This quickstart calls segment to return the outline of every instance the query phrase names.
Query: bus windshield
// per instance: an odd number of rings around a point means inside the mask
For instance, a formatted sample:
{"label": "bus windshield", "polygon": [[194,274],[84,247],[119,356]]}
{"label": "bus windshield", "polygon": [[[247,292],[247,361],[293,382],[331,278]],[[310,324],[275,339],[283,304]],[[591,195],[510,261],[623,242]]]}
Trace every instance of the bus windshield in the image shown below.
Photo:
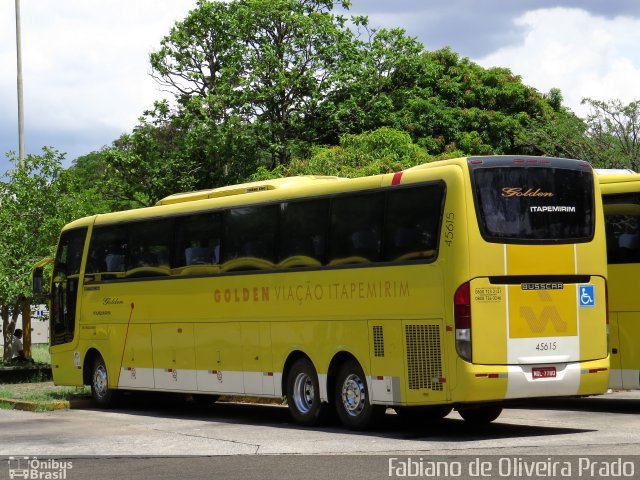
{"label": "bus windshield", "polygon": [[580,170],[565,168],[543,168],[532,166],[508,165],[498,166],[494,164],[490,167],[480,167],[473,168],[472,180],[473,184],[477,215],[483,237],[488,241],[504,243],[570,243],[585,242],[592,239],[594,231],[593,178],[591,168]]}

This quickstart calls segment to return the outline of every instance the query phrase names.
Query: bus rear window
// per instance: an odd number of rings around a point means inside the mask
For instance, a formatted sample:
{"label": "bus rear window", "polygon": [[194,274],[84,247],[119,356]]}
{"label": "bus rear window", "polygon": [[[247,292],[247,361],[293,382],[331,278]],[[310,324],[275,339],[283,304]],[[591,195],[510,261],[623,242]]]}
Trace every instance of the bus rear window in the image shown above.
{"label": "bus rear window", "polygon": [[572,243],[588,241],[594,236],[594,206],[593,175],[591,169],[587,170],[531,166],[498,166],[474,168],[472,174],[476,210],[482,235],[488,241],[504,243]]}

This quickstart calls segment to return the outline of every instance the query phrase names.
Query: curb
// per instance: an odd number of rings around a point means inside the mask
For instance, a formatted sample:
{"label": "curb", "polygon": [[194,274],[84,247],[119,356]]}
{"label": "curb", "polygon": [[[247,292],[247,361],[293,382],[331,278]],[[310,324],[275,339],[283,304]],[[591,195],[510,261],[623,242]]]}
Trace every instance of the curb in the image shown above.
{"label": "curb", "polygon": [[13,405],[16,410],[28,411],[32,412],[41,411],[47,411],[67,409],[79,409],[91,407],[91,400],[86,399],[70,400],[71,401],[63,400],[58,400],[38,402],[34,401],[21,400],[2,398],[0,398],[0,403],[3,403]]}

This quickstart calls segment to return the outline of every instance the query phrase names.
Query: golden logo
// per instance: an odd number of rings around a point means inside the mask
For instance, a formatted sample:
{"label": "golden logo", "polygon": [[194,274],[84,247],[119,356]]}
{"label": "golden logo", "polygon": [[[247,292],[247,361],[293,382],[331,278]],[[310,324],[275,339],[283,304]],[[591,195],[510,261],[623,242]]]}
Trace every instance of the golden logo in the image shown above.
{"label": "golden logo", "polygon": [[518,187],[504,187],[502,190],[502,196],[506,198],[515,197],[544,197],[548,198],[554,196],[554,193],[542,191],[540,188],[536,188],[535,190],[531,188],[526,189]]}

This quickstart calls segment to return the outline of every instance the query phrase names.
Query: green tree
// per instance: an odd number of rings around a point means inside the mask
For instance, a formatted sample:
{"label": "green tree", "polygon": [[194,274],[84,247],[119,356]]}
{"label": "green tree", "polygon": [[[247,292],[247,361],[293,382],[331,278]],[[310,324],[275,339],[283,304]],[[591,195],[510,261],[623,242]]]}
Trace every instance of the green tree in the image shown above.
{"label": "green tree", "polygon": [[625,105],[618,99],[602,101],[585,98],[582,103],[590,106],[590,113],[583,119],[564,107],[553,113],[551,119],[543,118],[531,123],[519,138],[520,143],[531,147],[545,155],[577,158],[591,162],[594,166],[602,168],[629,168],[637,172],[640,167],[640,101],[634,101]]}
{"label": "green tree", "polygon": [[2,318],[5,347],[5,353],[15,326],[15,321],[19,313],[29,304],[32,297],[31,288],[31,268],[39,260],[53,254],[62,226],[73,219],[86,214],[92,210],[94,198],[69,191],[70,178],[61,165],[65,155],[45,147],[41,155],[28,155],[22,162],[12,153],[8,157],[13,166],[5,175],[0,185],[0,224],[4,230],[0,238],[0,311]]}
{"label": "green tree", "polygon": [[[200,118],[210,130],[222,130],[221,135],[225,134],[224,126],[236,124],[251,126],[247,150],[267,152],[269,167],[286,164],[295,150],[309,140],[306,127],[323,98],[341,81],[342,66],[352,49],[352,33],[345,25],[345,17],[330,13],[336,2],[328,0],[239,0],[226,3],[201,0],[187,18],[173,27],[169,35],[162,40],[160,49],[151,55],[152,74],[160,83],[176,92],[180,113]],[[343,7],[348,8],[349,1],[340,1]]]}
{"label": "green tree", "polygon": [[428,155],[424,149],[413,142],[408,133],[392,129],[388,127],[382,127],[376,130],[359,134],[345,134],[341,136],[339,146],[314,147],[310,158],[295,158],[286,166],[282,165],[270,170],[263,167],[259,168],[251,178],[255,180],[262,180],[299,175],[330,175],[351,178],[380,174],[397,172],[406,168],[438,159],[459,156],[463,153],[458,151],[436,157]]}
{"label": "green tree", "polygon": [[590,106],[590,112],[585,121],[587,126],[586,135],[592,145],[592,160],[595,165],[607,168],[629,168],[637,172],[640,167],[640,101],[636,100],[625,105],[618,99],[603,101],[585,98],[582,103]]}

